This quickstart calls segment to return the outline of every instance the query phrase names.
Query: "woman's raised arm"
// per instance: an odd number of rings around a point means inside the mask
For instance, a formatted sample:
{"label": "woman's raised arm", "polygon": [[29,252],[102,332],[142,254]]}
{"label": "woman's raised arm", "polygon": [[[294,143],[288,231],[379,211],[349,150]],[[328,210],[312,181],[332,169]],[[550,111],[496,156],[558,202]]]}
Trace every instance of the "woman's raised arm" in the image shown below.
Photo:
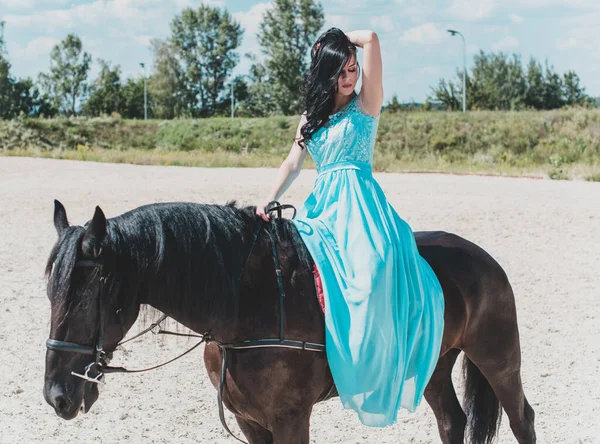
{"label": "woman's raised arm", "polygon": [[363,108],[367,113],[375,116],[379,114],[383,103],[382,68],[382,62],[379,41],[377,34],[370,30],[359,30],[346,33],[351,42],[364,50],[362,72],[362,88],[360,94],[360,98]]}

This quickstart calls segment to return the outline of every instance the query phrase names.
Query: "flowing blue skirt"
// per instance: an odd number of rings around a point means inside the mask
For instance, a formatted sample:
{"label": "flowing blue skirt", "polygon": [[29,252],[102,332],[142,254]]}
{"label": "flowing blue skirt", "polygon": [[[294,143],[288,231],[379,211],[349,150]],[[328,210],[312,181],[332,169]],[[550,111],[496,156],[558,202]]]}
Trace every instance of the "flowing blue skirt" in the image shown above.
{"label": "flowing blue skirt", "polygon": [[355,162],[337,162],[321,169],[312,192],[294,220],[296,226],[314,260],[322,279],[325,301],[326,350],[330,368],[343,405],[356,411],[363,425],[384,427],[393,424],[401,406],[413,412],[421,401],[426,386],[435,368],[439,356],[444,324],[444,299],[438,279],[428,264],[419,254],[412,230],[397,214],[372,176],[370,164]]}

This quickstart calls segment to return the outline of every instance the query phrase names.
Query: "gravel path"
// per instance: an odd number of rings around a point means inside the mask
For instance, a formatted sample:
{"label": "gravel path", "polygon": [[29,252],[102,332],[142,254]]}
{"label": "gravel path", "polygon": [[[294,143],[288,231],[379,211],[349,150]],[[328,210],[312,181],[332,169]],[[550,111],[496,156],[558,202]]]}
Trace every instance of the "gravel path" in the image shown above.
{"label": "gravel path", "polygon": [[[142,375],[111,375],[92,411],[69,422],[59,419],[42,398],[45,344],[49,329],[49,303],[45,295],[44,264],[56,237],[52,221],[54,197],[62,201],[72,222],[79,225],[91,218],[95,205],[100,205],[109,217],[148,203],[173,200],[223,204],[231,198],[250,205],[266,194],[276,171],[268,169],[212,169],[142,166],[0,157],[0,339],[3,351],[0,361],[0,443],[124,442],[163,443],[234,443],[220,427],[215,392],[207,377],[200,354],[178,361],[163,369]],[[523,354],[523,377],[526,393],[535,411],[538,443],[600,443],[600,184],[596,183],[465,176],[413,174],[375,174],[391,202],[414,230],[440,229],[460,234],[485,248],[503,265],[515,290]],[[342,409],[337,398],[317,405],[312,416],[311,443],[440,443],[432,412],[424,402],[414,415],[403,411],[397,425],[384,429],[371,429],[361,425],[353,413]],[[133,368],[166,360],[192,343],[176,338],[157,338],[152,335],[130,345],[114,361],[115,366],[126,363]],[[316,172],[304,171],[283,200],[299,206],[311,188]],[[505,416],[497,443],[515,443]]]}

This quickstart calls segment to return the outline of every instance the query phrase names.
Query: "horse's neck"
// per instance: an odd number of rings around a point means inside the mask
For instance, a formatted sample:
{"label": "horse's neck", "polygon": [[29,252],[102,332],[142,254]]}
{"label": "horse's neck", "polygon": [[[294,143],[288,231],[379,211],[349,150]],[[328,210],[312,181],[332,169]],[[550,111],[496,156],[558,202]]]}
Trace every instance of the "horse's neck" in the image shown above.
{"label": "horse's neck", "polygon": [[198,288],[198,297],[197,301],[192,301],[185,295],[186,291],[183,287],[170,289],[163,285],[160,285],[158,291],[150,289],[147,293],[147,297],[142,299],[145,303],[162,312],[186,327],[198,333],[204,333],[210,330],[214,331],[225,325],[231,325],[233,320],[224,314],[217,314],[210,310],[206,309],[203,302],[210,298],[216,298],[224,296],[217,291],[207,293],[208,289],[202,288]]}
{"label": "horse's neck", "polygon": [[[179,269],[172,264],[163,264],[162,270],[157,273],[142,271],[138,277],[139,287],[141,291],[139,299],[141,303],[149,305],[162,312],[183,325],[199,333],[204,333],[210,330],[225,340],[234,333],[230,328],[236,323],[229,305],[224,309],[220,305],[219,298],[232,301],[228,304],[233,304],[238,288],[243,253],[220,252],[219,258],[225,257],[229,263],[224,265],[213,259],[215,254],[214,245],[207,245],[204,251],[196,251],[196,255],[184,258]],[[182,272],[187,266],[189,270]]]}

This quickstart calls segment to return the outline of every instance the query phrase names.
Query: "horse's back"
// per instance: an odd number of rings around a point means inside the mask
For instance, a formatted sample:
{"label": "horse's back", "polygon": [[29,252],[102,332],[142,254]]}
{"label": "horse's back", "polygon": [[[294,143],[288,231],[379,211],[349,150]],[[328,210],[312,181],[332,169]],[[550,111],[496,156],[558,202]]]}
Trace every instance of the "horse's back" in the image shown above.
{"label": "horse's back", "polygon": [[458,266],[464,269],[465,267],[479,272],[488,271],[496,271],[503,275],[504,272],[499,264],[491,255],[478,245],[462,237],[455,234],[442,231],[423,231],[413,233],[420,253],[430,264],[433,268],[433,263],[438,263],[442,261],[448,266],[453,265],[447,262],[454,262],[454,266]]}

